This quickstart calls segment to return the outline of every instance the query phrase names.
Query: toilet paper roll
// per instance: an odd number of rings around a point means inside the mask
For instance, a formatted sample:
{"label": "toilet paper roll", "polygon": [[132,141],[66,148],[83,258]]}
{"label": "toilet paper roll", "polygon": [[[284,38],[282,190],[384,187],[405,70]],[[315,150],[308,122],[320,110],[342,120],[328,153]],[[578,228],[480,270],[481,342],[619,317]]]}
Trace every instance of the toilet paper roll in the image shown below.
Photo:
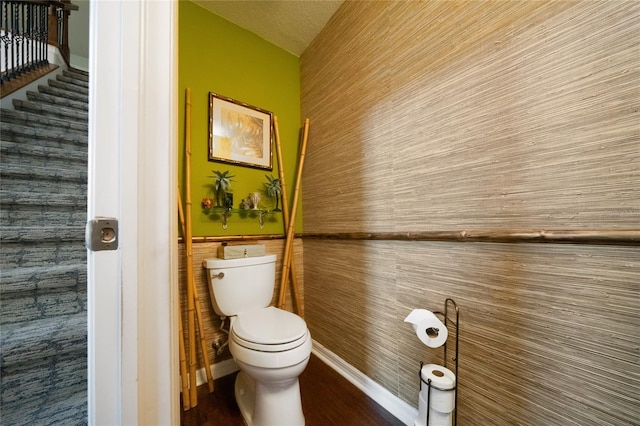
{"label": "toilet paper roll", "polygon": [[429,426],[448,426],[452,425],[453,414],[451,412],[443,413],[445,412],[440,412],[429,406],[426,401],[426,393],[424,399],[421,393],[419,400],[419,405],[418,416],[414,422],[414,426],[426,426],[427,418],[427,411],[429,414]]}
{"label": "toilet paper roll", "polygon": [[[453,411],[455,407],[455,389],[456,379],[454,373],[447,368],[434,364],[426,364],[421,368],[420,377],[424,381],[420,393],[420,403],[424,399],[426,404],[427,395],[429,395],[429,408],[442,413],[449,413]],[[426,385],[431,379],[431,389]]]}
{"label": "toilet paper roll", "polygon": [[412,323],[415,332],[419,339],[428,347],[435,348],[442,346],[446,342],[448,335],[448,331],[444,324],[441,322],[433,312],[423,309],[415,309],[405,318],[404,322]]}
{"label": "toilet paper roll", "polygon": [[429,409],[429,426],[452,426],[452,413],[441,413],[432,409]]}
{"label": "toilet paper roll", "polygon": [[425,426],[426,424],[427,411],[430,409],[426,400],[426,394],[424,397],[421,391],[419,397],[418,411],[418,415],[414,423],[414,426]]}

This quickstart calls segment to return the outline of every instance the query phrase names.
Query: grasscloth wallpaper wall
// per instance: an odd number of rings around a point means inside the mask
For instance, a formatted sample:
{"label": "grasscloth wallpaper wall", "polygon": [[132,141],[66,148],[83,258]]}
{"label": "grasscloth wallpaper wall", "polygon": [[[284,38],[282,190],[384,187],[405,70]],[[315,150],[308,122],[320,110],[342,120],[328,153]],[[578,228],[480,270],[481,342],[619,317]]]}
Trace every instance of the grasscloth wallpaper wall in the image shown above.
{"label": "grasscloth wallpaper wall", "polygon": [[[640,230],[640,3],[621,1],[591,2],[353,2],[347,1],[301,58],[302,115],[311,121],[303,184],[305,234],[392,233],[479,230]],[[412,405],[417,406],[419,361],[442,362],[442,351],[426,349],[402,320],[415,307],[441,311],[445,297],[453,297],[461,308],[459,425],[525,424],[530,425],[629,425],[640,420],[640,248],[635,239],[608,245],[576,244],[522,244],[432,241],[337,240],[306,237],[304,241],[305,315],[314,339]]]}

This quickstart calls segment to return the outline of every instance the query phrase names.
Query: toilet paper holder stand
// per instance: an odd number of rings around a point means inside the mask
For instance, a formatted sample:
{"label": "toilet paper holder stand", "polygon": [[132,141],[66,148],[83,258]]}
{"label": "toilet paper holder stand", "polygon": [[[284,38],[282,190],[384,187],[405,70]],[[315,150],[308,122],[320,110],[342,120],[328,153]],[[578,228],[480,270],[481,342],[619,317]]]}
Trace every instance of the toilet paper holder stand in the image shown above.
{"label": "toilet paper holder stand", "polygon": [[[451,336],[451,329],[449,325],[452,324],[455,331],[455,352],[452,358],[454,365],[453,372],[455,376],[455,386],[450,390],[455,392],[454,400],[453,425],[457,426],[458,392],[457,393],[458,383],[458,361],[459,325],[459,309],[455,301],[451,298],[447,298],[444,303],[444,312],[436,311],[432,313],[443,316],[443,322],[449,333]],[[420,382],[420,391],[422,391],[422,385],[423,383],[428,386],[427,391],[427,404],[430,404],[431,379],[424,380],[422,376],[422,368],[425,363],[421,361],[418,374]],[[443,367],[448,368],[447,363],[448,359],[447,354],[448,339],[443,345],[444,357]],[[450,317],[449,306],[455,311],[455,323]],[[429,408],[427,405],[426,414],[426,426],[429,426]]]}

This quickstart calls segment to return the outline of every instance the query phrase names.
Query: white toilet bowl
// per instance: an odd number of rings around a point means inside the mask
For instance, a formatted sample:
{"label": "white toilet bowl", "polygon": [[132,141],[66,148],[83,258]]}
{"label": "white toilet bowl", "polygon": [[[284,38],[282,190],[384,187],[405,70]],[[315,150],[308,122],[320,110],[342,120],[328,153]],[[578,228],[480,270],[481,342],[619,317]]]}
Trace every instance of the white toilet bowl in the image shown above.
{"label": "white toilet bowl", "polygon": [[304,370],[309,360],[312,346],[311,337],[303,319],[289,312],[272,307],[238,315],[232,323],[229,342],[229,349],[241,371],[236,379],[235,390],[236,400],[245,421],[250,426],[302,426],[305,422],[302,410],[298,377]]}
{"label": "white toilet bowl", "polygon": [[236,401],[248,426],[302,426],[305,422],[302,408],[298,378],[308,363],[312,345],[311,337],[304,320],[295,314],[270,306],[273,295],[275,282],[275,254],[237,259],[205,259],[202,266],[207,268],[210,297],[215,312],[222,317],[229,317],[231,321],[229,333],[229,349],[240,371],[236,380],[235,391]]}

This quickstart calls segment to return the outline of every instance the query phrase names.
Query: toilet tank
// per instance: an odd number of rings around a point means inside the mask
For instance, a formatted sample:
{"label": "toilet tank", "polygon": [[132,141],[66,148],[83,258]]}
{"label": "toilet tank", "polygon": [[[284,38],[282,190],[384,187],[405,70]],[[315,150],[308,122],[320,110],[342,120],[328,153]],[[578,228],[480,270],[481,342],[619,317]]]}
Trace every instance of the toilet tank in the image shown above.
{"label": "toilet tank", "polygon": [[275,282],[275,269],[276,255],[270,255],[233,259],[212,258],[203,260],[203,265],[207,270],[210,298],[215,312],[221,316],[232,316],[242,312],[259,309],[269,306],[272,300]]}

